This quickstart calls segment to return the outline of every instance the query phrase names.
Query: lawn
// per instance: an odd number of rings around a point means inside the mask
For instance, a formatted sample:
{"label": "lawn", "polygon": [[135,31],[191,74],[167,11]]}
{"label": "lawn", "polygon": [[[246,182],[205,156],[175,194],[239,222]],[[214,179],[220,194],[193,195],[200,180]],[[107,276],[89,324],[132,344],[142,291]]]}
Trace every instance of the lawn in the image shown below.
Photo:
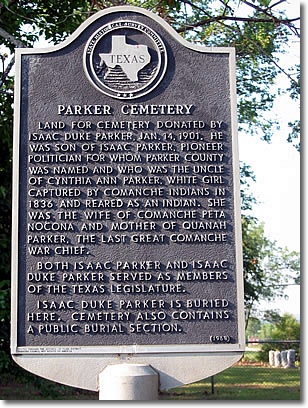
{"label": "lawn", "polygon": [[171,390],[163,394],[161,399],[186,400],[284,400],[300,400],[300,369],[294,369],[276,368],[257,366],[236,366],[214,376],[214,394],[212,390],[211,378]]}
{"label": "lawn", "polygon": [[[159,397],[160,400],[300,400],[300,369],[288,369],[257,366],[236,366],[214,376],[214,393],[212,393],[211,377],[198,382],[161,393]],[[0,379],[0,394],[1,400],[98,400],[98,393],[65,386],[54,383],[28,373],[15,377],[11,373],[1,374]]]}

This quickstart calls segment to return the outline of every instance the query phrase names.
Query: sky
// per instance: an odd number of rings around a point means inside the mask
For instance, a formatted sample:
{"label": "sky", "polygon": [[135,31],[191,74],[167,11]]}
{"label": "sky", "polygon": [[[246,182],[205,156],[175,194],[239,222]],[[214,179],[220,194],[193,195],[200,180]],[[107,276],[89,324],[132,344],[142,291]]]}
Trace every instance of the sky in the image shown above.
{"label": "sky", "polygon": [[[240,160],[250,165],[256,176],[256,183],[251,183],[251,190],[258,202],[254,207],[253,213],[259,220],[264,222],[266,235],[272,240],[276,240],[280,246],[293,250],[299,251],[300,247],[300,154],[291,144],[286,141],[288,130],[286,125],[287,119],[291,120],[295,117],[291,114],[290,101],[284,98],[285,102],[275,109],[282,128],[275,132],[270,143],[261,140],[246,134],[239,134],[239,152]],[[295,106],[293,110],[295,113]]]}
{"label": "sky", "polygon": [[[250,165],[256,176],[256,182],[251,184],[251,190],[258,202],[254,207],[253,213],[259,221],[264,221],[265,235],[282,247],[286,247],[290,250],[300,251],[300,161],[299,154],[294,147],[286,142],[286,132],[282,127],[281,131],[275,134],[270,144],[254,137],[247,135],[239,135],[239,155],[241,160]],[[268,303],[262,302],[260,308],[273,309],[277,309],[284,313],[290,313],[299,318],[300,310],[300,286],[289,286],[285,293],[290,297],[286,300],[281,300]]]}
{"label": "sky", "polygon": [[[240,160],[251,166],[256,176],[256,183],[252,183],[251,190],[258,202],[254,207],[254,214],[260,221],[264,222],[266,236],[272,240],[277,241],[279,246],[286,247],[290,250],[300,251],[300,154],[291,144],[286,141],[289,132],[287,123],[299,117],[299,103],[293,103],[288,96],[279,96],[271,114],[279,121],[280,129],[275,132],[270,144],[255,137],[239,134],[239,152]],[[285,293],[290,297],[286,300],[279,300],[269,303],[262,302],[259,308],[276,309],[283,313],[290,313],[299,318],[300,314],[300,286],[289,286]],[[289,44],[287,51],[282,60],[283,66],[299,63],[299,42],[294,42]],[[299,10],[300,3],[296,0],[287,1],[288,16],[293,17],[300,15]],[[283,87],[285,79],[281,75],[277,85]]]}

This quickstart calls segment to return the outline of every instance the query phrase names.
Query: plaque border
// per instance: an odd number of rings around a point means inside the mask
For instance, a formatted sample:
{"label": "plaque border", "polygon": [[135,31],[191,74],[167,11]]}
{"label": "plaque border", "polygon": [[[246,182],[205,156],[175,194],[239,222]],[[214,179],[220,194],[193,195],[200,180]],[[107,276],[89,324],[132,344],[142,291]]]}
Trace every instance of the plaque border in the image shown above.
{"label": "plaque border", "polygon": [[[240,189],[239,154],[237,131],[237,114],[235,68],[235,49],[231,47],[208,47],[192,44],[183,38],[160,17],[147,10],[132,6],[118,6],[100,11],[89,18],[66,40],[55,46],[44,48],[16,48],[16,65],[14,103],[13,163],[12,215],[12,260],[11,265],[12,269],[11,286],[12,293],[11,310],[11,355],[21,355],[37,357],[42,354],[48,355],[59,354],[79,355],[86,354],[102,354],[106,355],[123,354],[174,354],[196,355],[194,354],[228,353],[232,352],[238,354],[245,350],[245,322],[243,300],[244,296],[242,252]],[[19,226],[18,222],[19,212],[19,167],[20,121],[22,82],[21,74],[22,56],[49,53],[64,49],[82,34],[84,30],[98,19],[109,14],[114,14],[119,12],[142,14],[157,22],[181,45],[197,52],[213,54],[229,54],[230,105],[231,122],[232,152],[234,220],[235,256],[236,265],[235,274],[237,293],[237,312],[238,342],[231,344],[187,344],[157,345],[139,345],[135,344],[122,346],[88,346],[56,347],[46,346],[40,347],[19,347],[17,343],[18,314],[18,265],[19,259],[18,248]]]}

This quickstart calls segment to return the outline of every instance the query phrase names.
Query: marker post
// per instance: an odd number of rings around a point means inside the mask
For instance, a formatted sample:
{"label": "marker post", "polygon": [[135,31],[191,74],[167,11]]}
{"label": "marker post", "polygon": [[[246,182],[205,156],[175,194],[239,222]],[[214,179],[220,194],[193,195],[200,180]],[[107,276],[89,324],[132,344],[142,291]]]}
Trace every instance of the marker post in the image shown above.
{"label": "marker post", "polygon": [[105,368],[99,376],[99,400],[124,400],[128,401],[132,400],[137,401],[143,401],[158,400],[158,395],[159,377],[157,372],[149,365],[137,364],[118,364],[114,365],[110,365]]}

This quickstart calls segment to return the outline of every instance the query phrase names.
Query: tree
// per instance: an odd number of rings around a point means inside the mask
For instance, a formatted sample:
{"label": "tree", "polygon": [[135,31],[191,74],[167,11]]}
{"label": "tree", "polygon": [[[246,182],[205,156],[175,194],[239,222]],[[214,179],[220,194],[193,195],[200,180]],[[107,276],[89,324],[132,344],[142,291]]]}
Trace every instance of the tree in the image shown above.
{"label": "tree", "polygon": [[281,316],[275,312],[270,311],[266,313],[267,322],[266,322],[271,328],[270,332],[270,336],[269,340],[279,341],[279,343],[267,343],[263,344],[259,354],[260,359],[263,361],[268,361],[268,354],[270,350],[278,350],[280,351],[290,349],[295,349],[297,357],[297,361],[300,361],[300,347],[299,343],[300,337],[300,324],[293,315],[286,313]]}
{"label": "tree", "polygon": [[[101,0],[50,1],[42,0],[30,1],[7,0],[0,3],[0,34],[12,54],[15,46],[23,45],[29,47],[42,35],[54,43],[60,43],[79,26],[87,17],[101,9],[115,5],[124,4],[139,6],[154,11],[165,19],[184,37],[190,41],[208,46],[235,46],[237,55],[237,84],[238,106],[240,129],[252,134],[260,134],[264,140],[270,140],[275,128],[273,120],[263,114],[270,111],[276,96],[276,90],[269,92],[279,73],[283,73],[289,81],[289,87],[285,91],[290,92],[290,97],[297,99],[299,92],[299,70],[295,68],[295,72],[289,72],[280,65],[278,55],[293,38],[299,39],[298,18],[289,19],[282,10],[286,0],[272,2],[268,0],[249,1],[223,0]],[[299,121],[295,121],[291,126],[288,141],[298,140]],[[4,83],[9,73],[8,68],[2,78]],[[13,62],[9,61],[7,67]]]}
{"label": "tree", "polygon": [[300,326],[299,322],[295,319],[295,317],[290,314],[286,313],[279,319],[275,322],[273,331],[272,332],[272,337],[273,339],[290,340],[299,340],[300,338]]}
{"label": "tree", "polygon": [[[190,41],[208,46],[235,46],[237,54],[237,78],[238,110],[240,130],[252,135],[259,134],[265,140],[269,141],[275,129],[273,120],[266,118],[264,112],[270,111],[276,96],[275,91],[269,92],[279,73],[283,73],[289,80],[289,85],[285,92],[289,92],[291,98],[296,99],[299,94],[299,85],[298,70],[290,73],[279,64],[278,53],[283,52],[286,45],[292,38],[299,39],[298,18],[289,19],[281,9],[286,1],[272,2],[268,0],[241,1],[233,0],[73,0],[32,0],[1,0],[0,5],[0,36],[2,40],[0,51],[1,64],[0,91],[0,124],[1,128],[0,151],[0,245],[2,256],[1,268],[0,303],[1,336],[3,349],[8,350],[8,337],[9,317],[8,306],[10,271],[11,180],[13,101],[13,81],[14,51],[15,47],[32,47],[41,36],[55,44],[62,41],[75,30],[88,17],[99,10],[116,5],[125,4],[143,7],[157,13],[173,26],[176,31]],[[244,261],[246,288],[246,302],[256,301],[266,281],[261,262],[263,256],[268,256],[270,243],[264,236],[264,232],[252,217],[245,217],[243,221]],[[242,185],[243,210],[248,210],[252,207],[254,200],[247,192],[248,180],[243,178]],[[293,142],[298,140],[299,122],[295,121],[291,126],[288,141]],[[241,172],[244,177],[249,176],[251,170],[243,164]]]}
{"label": "tree", "polygon": [[261,322],[258,318],[254,317],[252,317],[249,319],[249,323],[247,324],[246,335],[247,339],[250,340],[256,340],[259,338],[259,334],[261,327]]}
{"label": "tree", "polygon": [[242,214],[243,265],[244,275],[244,285],[246,316],[246,326],[247,326],[252,313],[256,313],[258,304],[262,300],[271,300],[277,297],[283,297],[285,288],[290,284],[300,284],[300,258],[298,251],[291,251],[278,245],[277,241],[272,241],[265,236],[264,228],[264,224],[259,222],[253,215],[253,209],[257,202],[253,195],[250,194],[250,190],[251,182],[255,182],[255,177],[253,172],[249,166],[242,164],[240,178],[241,182]]}
{"label": "tree", "polygon": [[272,241],[267,238],[264,233],[264,225],[252,217],[242,216],[243,252],[244,284],[246,315],[246,322],[248,323],[249,318],[255,307],[262,300],[269,300],[283,296],[285,287],[289,284],[299,284],[299,275],[300,267],[299,254],[295,251],[290,251],[286,248],[279,247],[276,241]]}

